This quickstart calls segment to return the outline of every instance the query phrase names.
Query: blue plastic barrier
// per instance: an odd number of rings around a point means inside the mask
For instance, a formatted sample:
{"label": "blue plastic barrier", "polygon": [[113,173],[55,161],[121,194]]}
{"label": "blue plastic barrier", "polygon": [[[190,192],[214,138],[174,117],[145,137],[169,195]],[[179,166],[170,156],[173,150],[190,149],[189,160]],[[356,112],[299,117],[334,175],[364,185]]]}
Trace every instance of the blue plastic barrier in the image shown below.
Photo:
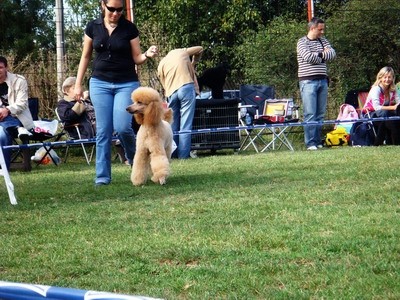
{"label": "blue plastic barrier", "polygon": [[5,300],[37,300],[41,299],[62,300],[138,300],[154,300],[157,298],[152,298],[141,296],[132,296],[112,293],[92,291],[68,288],[64,288],[52,286],[38,285],[31,284],[0,281],[0,299]]}
{"label": "blue plastic barrier", "polygon": [[[304,122],[296,122],[274,123],[269,123],[257,125],[245,126],[222,127],[220,128],[210,128],[194,130],[180,131],[174,132],[174,135],[187,134],[201,133],[212,132],[220,132],[255,129],[261,129],[267,127],[271,128],[278,127],[302,127],[312,125],[329,125],[343,123],[366,122],[385,121],[396,120],[400,120],[400,116],[396,116],[392,117],[383,117],[366,119],[342,120],[327,120],[319,122],[310,121]],[[91,139],[86,139],[63,141],[52,142],[48,142],[29,144],[13,145],[7,146],[3,146],[3,149],[16,149],[37,148],[43,146],[57,146],[77,144],[86,143],[93,143],[97,139],[93,138]]]}

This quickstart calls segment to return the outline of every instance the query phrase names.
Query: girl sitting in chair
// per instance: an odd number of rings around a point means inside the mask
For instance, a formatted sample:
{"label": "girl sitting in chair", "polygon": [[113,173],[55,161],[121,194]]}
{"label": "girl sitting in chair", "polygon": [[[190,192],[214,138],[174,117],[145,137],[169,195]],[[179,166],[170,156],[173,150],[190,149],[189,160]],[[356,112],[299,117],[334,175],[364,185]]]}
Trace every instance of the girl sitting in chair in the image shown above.
{"label": "girl sitting in chair", "polygon": [[[375,82],[370,90],[362,112],[371,118],[378,117],[385,117],[400,116],[400,98],[396,91],[394,70],[390,67],[383,67],[378,73]],[[392,120],[388,121],[378,121],[374,122],[374,126],[377,133],[374,144],[375,146],[382,145],[386,140],[386,144],[400,145],[400,120]]]}

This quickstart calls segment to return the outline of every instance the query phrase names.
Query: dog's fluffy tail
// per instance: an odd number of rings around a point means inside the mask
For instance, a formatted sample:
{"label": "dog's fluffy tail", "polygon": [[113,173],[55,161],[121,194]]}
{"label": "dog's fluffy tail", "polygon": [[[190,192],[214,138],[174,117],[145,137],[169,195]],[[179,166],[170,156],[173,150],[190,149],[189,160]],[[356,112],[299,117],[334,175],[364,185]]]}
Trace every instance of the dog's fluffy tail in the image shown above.
{"label": "dog's fluffy tail", "polygon": [[164,115],[163,119],[169,123],[172,124],[173,118],[173,113],[172,109],[169,108],[164,111]]}

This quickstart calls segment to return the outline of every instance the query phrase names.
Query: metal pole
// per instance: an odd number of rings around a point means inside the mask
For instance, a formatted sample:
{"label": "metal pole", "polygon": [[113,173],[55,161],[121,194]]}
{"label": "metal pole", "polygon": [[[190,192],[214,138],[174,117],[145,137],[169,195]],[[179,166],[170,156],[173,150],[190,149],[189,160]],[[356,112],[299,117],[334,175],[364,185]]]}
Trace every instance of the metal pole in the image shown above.
{"label": "metal pole", "polygon": [[56,20],[56,43],[57,65],[57,90],[60,94],[64,77],[64,59],[65,55],[64,38],[64,17],[63,0],[56,0],[55,12]]}
{"label": "metal pole", "polygon": [[308,21],[312,21],[311,20],[314,16],[314,7],[313,0],[308,0]]}
{"label": "metal pole", "polygon": [[134,7],[133,0],[126,0],[126,4],[127,18],[129,20],[132,22],[134,22]]}

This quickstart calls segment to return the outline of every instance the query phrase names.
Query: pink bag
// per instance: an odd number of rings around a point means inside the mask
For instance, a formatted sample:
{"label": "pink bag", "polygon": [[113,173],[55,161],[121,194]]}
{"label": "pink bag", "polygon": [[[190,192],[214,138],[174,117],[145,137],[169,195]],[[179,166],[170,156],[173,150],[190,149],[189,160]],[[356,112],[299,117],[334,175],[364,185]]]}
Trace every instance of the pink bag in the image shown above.
{"label": "pink bag", "polygon": [[[335,125],[335,129],[336,129],[341,127],[345,129],[347,133],[350,133],[351,128],[354,123],[356,121],[360,118],[357,111],[356,110],[352,105],[348,104],[342,104],[340,107],[339,113],[337,119],[339,121],[346,121],[348,122],[338,123]],[[349,122],[353,120],[354,122],[353,122]]]}

